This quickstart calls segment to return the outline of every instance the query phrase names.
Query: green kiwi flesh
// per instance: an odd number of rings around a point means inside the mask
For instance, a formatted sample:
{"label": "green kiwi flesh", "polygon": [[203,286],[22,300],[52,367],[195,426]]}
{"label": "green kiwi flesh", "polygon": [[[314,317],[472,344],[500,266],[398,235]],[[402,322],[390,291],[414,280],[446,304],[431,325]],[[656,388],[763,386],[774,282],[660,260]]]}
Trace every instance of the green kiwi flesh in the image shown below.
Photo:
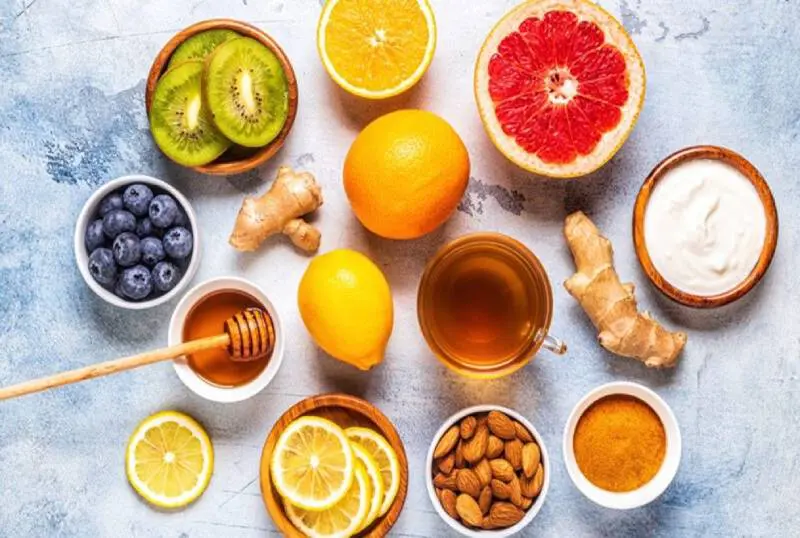
{"label": "green kiwi flesh", "polygon": [[269,48],[252,38],[238,38],[222,43],[207,59],[203,82],[203,91],[214,122],[221,132],[234,143],[247,147],[263,147],[275,139],[282,129],[287,119],[289,102],[287,77],[278,58]]}
{"label": "green kiwi flesh", "polygon": [[240,34],[228,29],[214,29],[198,33],[187,39],[179,45],[172,55],[168,65],[168,70],[183,62],[191,60],[205,60],[208,55],[221,44],[231,39],[241,37]]}
{"label": "green kiwi flesh", "polygon": [[150,127],[153,138],[161,150],[173,161],[186,166],[200,166],[212,162],[230,147],[231,143],[215,126],[203,101],[201,83],[204,61],[187,61],[166,72],[158,82],[154,92],[149,114]]}

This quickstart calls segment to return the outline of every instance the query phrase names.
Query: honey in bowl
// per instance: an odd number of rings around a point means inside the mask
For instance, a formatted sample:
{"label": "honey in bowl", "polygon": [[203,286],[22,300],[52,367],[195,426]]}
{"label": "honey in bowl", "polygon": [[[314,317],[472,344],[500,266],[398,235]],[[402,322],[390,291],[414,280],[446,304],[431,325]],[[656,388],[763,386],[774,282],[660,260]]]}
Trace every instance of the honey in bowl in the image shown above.
{"label": "honey in bowl", "polygon": [[[248,294],[233,290],[222,290],[210,294],[199,300],[187,315],[183,330],[183,340],[188,341],[222,334],[225,321],[246,308],[264,308],[263,304]],[[219,348],[194,353],[187,356],[188,365],[195,373],[211,384],[223,387],[237,387],[251,382],[263,372],[270,359],[269,355],[245,362],[232,360],[225,348]]]}
{"label": "honey in bowl", "polygon": [[633,396],[618,394],[604,397],[593,403],[581,416],[577,424],[573,439],[573,446],[576,462],[583,475],[595,486],[610,492],[629,492],[640,488],[652,480],[661,468],[665,458],[667,445],[665,428],[658,415],[648,404]]}

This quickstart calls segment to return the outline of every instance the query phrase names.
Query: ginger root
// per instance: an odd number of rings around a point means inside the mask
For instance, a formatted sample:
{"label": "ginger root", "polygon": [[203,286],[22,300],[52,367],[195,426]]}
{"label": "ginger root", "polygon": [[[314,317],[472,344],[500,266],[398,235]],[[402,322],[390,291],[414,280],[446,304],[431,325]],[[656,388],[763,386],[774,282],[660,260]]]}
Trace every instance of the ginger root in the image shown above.
{"label": "ginger root", "polygon": [[321,238],[320,230],[299,218],[314,211],[323,204],[321,188],[312,174],[308,172],[296,172],[290,168],[284,166],[279,168],[276,179],[268,192],[258,198],[246,197],[237,216],[235,225],[228,242],[239,251],[254,251],[268,237],[279,232],[289,237],[293,244],[306,252],[313,253],[318,250]]}
{"label": "ginger root", "polygon": [[565,288],[580,304],[599,332],[598,340],[602,347],[615,354],[640,360],[650,367],[670,367],[674,365],[687,340],[687,335],[682,332],[668,332],[647,313],[639,313],[632,284],[622,284],[613,266],[613,251],[611,242],[601,234],[591,220],[583,213],[579,211],[568,216],[565,222],[564,232],[578,271],[564,283]]}

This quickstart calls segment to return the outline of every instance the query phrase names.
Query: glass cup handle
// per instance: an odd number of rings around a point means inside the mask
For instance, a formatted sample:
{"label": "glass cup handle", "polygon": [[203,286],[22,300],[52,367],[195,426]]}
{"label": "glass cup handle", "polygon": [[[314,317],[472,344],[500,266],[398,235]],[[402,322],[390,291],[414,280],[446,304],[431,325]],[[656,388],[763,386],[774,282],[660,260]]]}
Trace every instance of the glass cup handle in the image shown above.
{"label": "glass cup handle", "polygon": [[549,335],[540,330],[537,334],[537,340],[541,340],[541,347],[557,355],[564,355],[567,351],[567,344],[563,341],[555,337]]}

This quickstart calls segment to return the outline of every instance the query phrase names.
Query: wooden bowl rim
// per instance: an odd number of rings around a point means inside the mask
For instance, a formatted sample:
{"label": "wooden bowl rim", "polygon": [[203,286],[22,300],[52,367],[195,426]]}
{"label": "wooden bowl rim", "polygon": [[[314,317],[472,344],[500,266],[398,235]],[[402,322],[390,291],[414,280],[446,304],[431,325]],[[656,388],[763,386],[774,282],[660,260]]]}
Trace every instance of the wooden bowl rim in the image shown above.
{"label": "wooden bowl rim", "polygon": [[145,91],[145,105],[148,116],[152,104],[153,94],[158,81],[165,71],[170,58],[179,45],[189,38],[201,32],[213,29],[228,29],[257,40],[271,50],[277,57],[287,77],[289,102],[286,122],[275,139],[247,158],[235,161],[215,162],[204,165],[190,168],[199,172],[211,175],[229,175],[243,173],[256,168],[271,158],[280,150],[293,126],[297,114],[299,95],[296,75],[292,65],[285,52],[271,36],[259,28],[251,24],[233,19],[220,18],[201,21],[182,30],[173,36],[162,48],[156,56],[148,74]]}
{"label": "wooden bowl rim", "polygon": [[[701,145],[684,148],[670,155],[660,162],[649,174],[638,193],[633,212],[633,240],[638,260],[649,279],[664,295],[681,304],[695,308],[714,308],[723,306],[738,300],[755,287],[767,272],[776,251],[779,227],[777,211],[773,195],[765,179],[755,166],[739,153],[724,147],[711,145]],[[644,221],[646,210],[652,191],[665,174],[679,165],[695,159],[708,159],[721,161],[735,168],[743,174],[756,189],[765,211],[767,228],[763,247],[755,266],[745,279],[732,289],[723,293],[709,296],[696,295],[679,289],[666,280],[655,267],[646,246],[644,234]]]}
{"label": "wooden bowl rim", "polygon": [[259,481],[263,500],[270,516],[279,530],[289,536],[302,536],[285,515],[282,507],[274,500],[272,492],[274,488],[271,482],[269,460],[278,438],[286,426],[278,427],[283,423],[288,423],[302,416],[313,413],[316,409],[327,408],[342,408],[360,413],[380,429],[379,433],[384,436],[395,451],[400,465],[400,488],[389,510],[372,525],[368,533],[358,535],[370,538],[381,538],[387,535],[398,519],[405,503],[408,486],[408,463],[403,442],[391,421],[377,407],[363,399],[343,393],[329,393],[305,398],[288,409],[280,416],[273,426],[265,441],[260,462]]}

